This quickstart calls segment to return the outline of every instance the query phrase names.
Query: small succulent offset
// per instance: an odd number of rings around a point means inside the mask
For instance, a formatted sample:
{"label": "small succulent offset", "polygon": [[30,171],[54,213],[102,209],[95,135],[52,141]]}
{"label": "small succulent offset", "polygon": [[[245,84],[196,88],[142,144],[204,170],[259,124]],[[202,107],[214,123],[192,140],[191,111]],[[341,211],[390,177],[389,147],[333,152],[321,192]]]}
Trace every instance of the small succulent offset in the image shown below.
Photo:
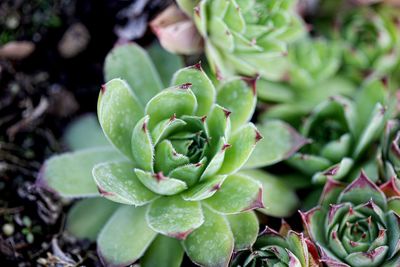
{"label": "small succulent offset", "polygon": [[340,180],[346,178],[351,180],[354,176],[358,176],[359,168],[366,168],[377,178],[377,170],[373,168],[368,168],[367,165],[374,165],[375,161],[376,149],[372,144],[378,140],[383,132],[384,126],[391,109],[387,105],[388,102],[384,83],[380,81],[372,81],[363,87],[358,93],[354,100],[352,99],[340,96],[335,96],[321,103],[312,111],[310,116],[305,120],[300,132],[304,137],[309,139],[309,144],[305,145],[300,151],[288,159],[287,163],[299,170],[303,173],[312,177],[313,182],[318,183],[324,183],[328,177],[336,180]]}
{"label": "small succulent offset", "polygon": [[353,6],[345,5],[339,6],[335,12],[334,21],[334,28],[331,27],[332,21],[328,22],[326,28],[322,28],[320,33],[330,36],[335,41],[341,42],[344,50],[344,58],[343,73],[360,83],[365,77],[370,75],[380,77],[386,75],[391,72],[397,63],[400,57],[399,44],[399,30],[398,26],[399,18],[399,11],[394,8],[385,5],[365,6]]}
{"label": "small succulent offset", "polygon": [[330,179],[326,184],[320,202],[320,206],[301,214],[308,233],[312,240],[318,245],[321,255],[321,261],[330,267],[362,267],[366,266],[393,267],[400,265],[400,236],[399,197],[386,197],[383,191],[379,188],[363,173],[359,177],[346,187],[338,182]]}
{"label": "small succulent offset", "polygon": [[[217,92],[199,64],[178,70],[174,75],[170,87],[163,90],[160,79],[146,53],[135,45],[127,45],[114,49],[106,59],[106,77],[112,79],[101,88],[98,103],[98,118],[104,134],[113,146],[97,149],[88,149],[52,157],[45,162],[41,177],[43,182],[65,196],[98,196],[97,189],[102,197],[121,203],[102,229],[97,239],[99,253],[105,265],[118,266],[133,263],[144,254],[150,245],[149,252],[159,253],[158,248],[172,246],[177,254],[174,260],[178,265],[183,255],[179,240],[183,240],[183,247],[189,257],[198,264],[205,266],[226,266],[234,250],[253,245],[258,232],[258,220],[251,210],[263,207],[261,183],[247,175],[237,173],[247,160],[261,136],[254,125],[249,121],[254,111],[256,101],[254,83],[251,79],[233,78],[221,84]],[[80,172],[80,180],[72,180],[78,184],[69,184],[73,178],[62,179]],[[154,259],[156,255],[149,255],[144,261]],[[249,228],[247,232],[242,231],[245,224]],[[116,77],[124,77],[127,81]]]}
{"label": "small succulent offset", "polygon": [[274,80],[280,80],[284,78],[287,63],[286,58],[286,45],[303,35],[305,31],[302,21],[295,11],[296,1],[292,0],[275,0],[271,1],[261,0],[211,0],[180,0],[176,2],[186,14],[193,19],[198,31],[204,40],[205,52],[213,72],[220,78],[225,78],[236,74],[252,76],[258,74],[267,79]]}
{"label": "small succulent offset", "polygon": [[292,230],[286,222],[283,222],[279,231],[277,232],[267,226],[265,230],[260,234],[251,250],[242,251],[237,254],[232,261],[231,266],[234,267],[254,267],[258,266],[263,267],[286,266],[291,267],[317,267],[321,266],[317,248],[313,242],[302,233],[298,233]]}

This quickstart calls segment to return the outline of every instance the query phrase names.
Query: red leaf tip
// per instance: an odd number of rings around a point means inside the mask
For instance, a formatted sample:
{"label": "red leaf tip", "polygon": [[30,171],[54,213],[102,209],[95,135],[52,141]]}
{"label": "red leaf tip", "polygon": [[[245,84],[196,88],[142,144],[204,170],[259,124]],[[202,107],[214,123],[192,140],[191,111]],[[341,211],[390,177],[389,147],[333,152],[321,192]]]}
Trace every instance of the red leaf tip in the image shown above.
{"label": "red leaf tip", "polygon": [[181,89],[183,89],[185,90],[191,88],[192,84],[193,83],[186,83],[181,85],[178,87]]}
{"label": "red leaf tip", "polygon": [[104,84],[102,85],[101,86],[101,93],[104,94],[106,90],[106,85]]}
{"label": "red leaf tip", "polygon": [[158,182],[159,182],[165,179],[166,178],[163,174],[162,172],[157,172],[159,173],[155,173],[153,176],[157,181]]}

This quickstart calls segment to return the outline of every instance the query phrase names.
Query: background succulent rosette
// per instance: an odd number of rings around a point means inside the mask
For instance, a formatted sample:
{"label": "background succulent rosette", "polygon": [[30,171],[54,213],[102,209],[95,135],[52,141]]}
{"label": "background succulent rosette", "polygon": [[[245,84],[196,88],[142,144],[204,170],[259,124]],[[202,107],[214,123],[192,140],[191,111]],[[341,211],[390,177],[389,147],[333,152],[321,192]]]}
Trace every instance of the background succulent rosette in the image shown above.
{"label": "background succulent rosette", "polygon": [[400,198],[396,197],[389,198],[385,196],[384,192],[362,173],[358,178],[346,187],[335,181],[329,180],[325,186],[320,202],[320,206],[302,214],[303,221],[310,237],[319,247],[322,260],[327,266],[343,267],[350,266],[354,267],[371,266],[394,267],[400,264],[399,244],[400,236],[400,220],[398,206]]}
{"label": "background succulent rosette", "polygon": [[312,110],[316,105],[332,96],[336,95],[353,96],[356,90],[356,86],[348,79],[339,74],[339,69],[342,63],[342,49],[337,43],[329,41],[323,38],[316,38],[309,36],[289,45],[287,59],[288,63],[286,75],[284,81],[275,82],[262,79],[258,82],[257,92],[259,100],[266,103],[268,107],[262,115],[263,118],[275,118],[284,120],[296,124],[304,116]]}
{"label": "background succulent rosette", "polygon": [[318,14],[315,22],[317,34],[327,36],[336,41],[341,43],[344,52],[343,57],[344,63],[342,67],[342,73],[357,82],[363,81],[365,77],[370,76],[380,77],[390,75],[392,75],[394,69],[400,58],[399,49],[399,36],[398,19],[400,10],[385,4],[363,5],[356,5],[357,1],[335,1],[329,8],[328,3],[331,1],[322,1],[320,14],[326,13],[318,18]]}
{"label": "background succulent rosette", "polygon": [[290,166],[294,167],[306,175],[312,176],[313,183],[323,183],[329,178],[337,180],[345,179],[350,180],[354,179],[359,174],[360,168],[365,168],[368,172],[376,177],[378,172],[375,160],[378,151],[376,143],[379,139],[383,131],[387,119],[393,111],[389,103],[387,91],[384,82],[374,80],[364,85],[353,99],[341,96],[335,96],[317,105],[311,113],[305,120],[300,129],[300,133],[309,140],[308,144],[304,145],[301,150],[286,161]]}
{"label": "background succulent rosette", "polygon": [[254,1],[250,0],[241,1],[231,0],[227,1],[221,0],[212,1],[204,0],[199,1],[189,0],[181,0],[176,2],[186,14],[193,19],[198,31],[204,40],[204,50],[212,70],[220,78],[226,78],[236,74],[252,76],[258,74],[267,79],[276,80],[283,79],[287,68],[286,53],[286,44],[295,40],[304,35],[304,29],[302,21],[296,11],[296,1],[288,0],[267,1],[261,0]]}
{"label": "background succulent rosette", "polygon": [[[149,267],[157,257],[167,257],[169,266],[179,266],[185,250],[192,261],[205,266],[224,266],[228,264],[233,251],[253,245],[258,232],[258,220],[252,210],[263,207],[263,190],[260,182],[248,175],[236,173],[247,160],[261,136],[253,124],[248,122],[254,111],[256,99],[254,81],[250,79],[234,78],[221,84],[217,91],[199,64],[178,70],[173,76],[171,87],[161,90],[163,84],[147,53],[135,44],[116,47],[107,57],[105,65],[106,79],[111,80],[101,87],[98,103],[98,118],[105,137],[110,143],[52,157],[43,166],[39,182],[65,197],[95,197],[100,195],[114,202],[95,198],[80,202],[73,208],[69,218],[68,229],[79,237],[97,238],[99,254],[106,265],[115,266],[130,264],[143,256],[142,264]],[[159,66],[160,71],[171,73],[171,66]],[[93,217],[85,222],[80,217]],[[248,232],[241,232],[245,224]],[[106,143],[103,138],[99,143]]]}

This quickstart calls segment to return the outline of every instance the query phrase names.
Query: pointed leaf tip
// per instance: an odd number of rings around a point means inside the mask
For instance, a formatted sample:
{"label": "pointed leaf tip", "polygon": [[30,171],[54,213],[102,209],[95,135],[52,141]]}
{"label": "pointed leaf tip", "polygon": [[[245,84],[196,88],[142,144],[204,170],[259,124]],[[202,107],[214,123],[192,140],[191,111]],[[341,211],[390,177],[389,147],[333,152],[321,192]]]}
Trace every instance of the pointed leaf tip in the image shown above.
{"label": "pointed leaf tip", "polygon": [[255,77],[241,77],[242,80],[252,89],[253,95],[256,95],[257,93],[257,81],[260,77],[261,76],[257,74]]}
{"label": "pointed leaf tip", "polygon": [[261,208],[265,208],[263,201],[263,191],[262,187],[260,187],[256,198],[248,207],[243,209],[242,212],[248,211]]}
{"label": "pointed leaf tip", "polygon": [[388,198],[391,197],[396,196],[400,196],[400,183],[396,177],[394,176],[392,176],[389,181],[388,181],[380,186],[380,188]]}
{"label": "pointed leaf tip", "polygon": [[203,71],[201,63],[201,61],[199,61],[199,62],[191,66],[191,68],[201,71]]}
{"label": "pointed leaf tip", "polygon": [[354,189],[359,188],[370,188],[379,192],[381,192],[381,191],[377,185],[370,180],[364,171],[365,170],[361,170],[361,172],[358,178],[355,180],[344,189],[343,193],[346,193]]}
{"label": "pointed leaf tip", "polygon": [[181,85],[178,87],[181,89],[187,90],[185,89],[190,89],[192,87],[192,83],[186,83]]}

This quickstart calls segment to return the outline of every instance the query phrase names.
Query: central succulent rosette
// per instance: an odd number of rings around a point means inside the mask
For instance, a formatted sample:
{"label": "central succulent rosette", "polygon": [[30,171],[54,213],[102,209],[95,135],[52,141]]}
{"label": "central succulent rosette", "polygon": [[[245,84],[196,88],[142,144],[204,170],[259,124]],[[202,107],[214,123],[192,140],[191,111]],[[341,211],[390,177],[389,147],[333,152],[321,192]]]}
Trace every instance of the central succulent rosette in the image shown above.
{"label": "central succulent rosette", "polygon": [[[107,266],[123,266],[131,264],[144,255],[145,259],[171,246],[175,247],[174,261],[182,261],[183,251],[195,262],[203,266],[226,266],[235,248],[253,245],[258,231],[258,222],[253,210],[264,207],[262,183],[248,175],[238,172],[248,159],[256,144],[262,137],[254,125],[249,121],[254,111],[256,103],[255,79],[236,77],[222,83],[217,90],[202,69],[200,64],[177,70],[173,76],[170,87],[163,89],[160,79],[146,53],[136,45],[126,45],[114,49],[106,59],[106,79],[111,80],[103,85],[99,94],[97,115],[104,135],[110,143],[105,145],[56,156],[45,162],[40,179],[49,187],[66,197],[101,196],[119,205],[104,204],[97,199],[77,207],[75,213],[87,205],[93,205],[93,216],[99,221],[97,242],[100,257]],[[251,233],[243,238],[239,230],[244,225],[252,225]],[[71,226],[73,232],[81,236],[84,230]],[[96,238],[97,231],[92,229],[90,238]]]}
{"label": "central succulent rosette", "polygon": [[322,260],[328,267],[358,267],[371,266],[390,267],[399,266],[400,262],[400,240],[400,218],[398,214],[400,200],[399,196],[389,198],[363,173],[355,181],[346,187],[338,182],[331,180],[327,183],[322,194],[320,206],[302,214],[303,221],[312,240],[316,242],[320,249]]}

